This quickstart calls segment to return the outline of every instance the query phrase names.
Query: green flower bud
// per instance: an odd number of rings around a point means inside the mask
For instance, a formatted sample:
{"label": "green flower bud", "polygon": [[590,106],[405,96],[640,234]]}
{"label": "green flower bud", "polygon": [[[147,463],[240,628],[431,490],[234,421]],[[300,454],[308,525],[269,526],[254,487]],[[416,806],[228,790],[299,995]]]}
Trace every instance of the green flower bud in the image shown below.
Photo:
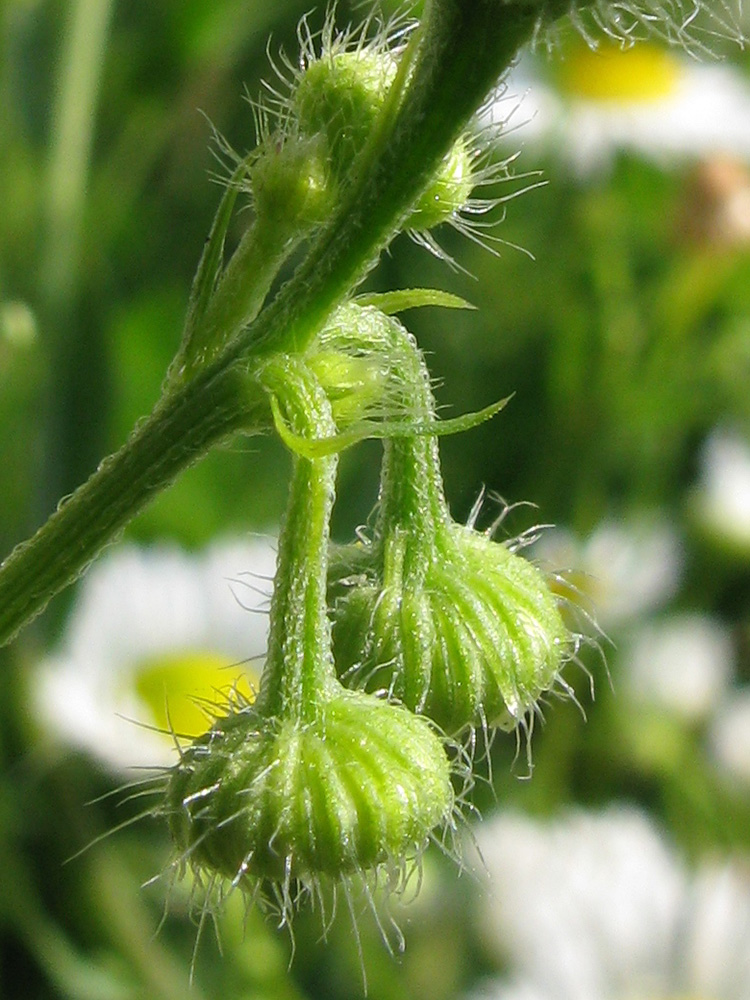
{"label": "green flower bud", "polygon": [[[330,573],[335,615],[334,638],[337,665],[353,683],[360,683],[370,690],[386,690],[414,711],[427,715],[450,734],[470,725],[511,728],[523,722],[542,694],[560,683],[559,674],[571,648],[571,637],[562,620],[557,601],[539,569],[505,545],[451,519],[444,497],[436,438],[422,435],[395,437],[386,441],[379,511],[372,541],[337,551]],[[415,420],[424,423],[435,418],[428,373],[413,339],[395,320],[381,316],[381,325],[394,343],[403,395],[408,382]]]}
{"label": "green flower bud", "polygon": [[431,229],[443,222],[449,221],[463,208],[469,203],[471,193],[477,181],[472,169],[473,156],[466,138],[459,138],[450,151],[430,184],[418,200],[408,220],[408,225],[413,229],[422,231]]}
{"label": "green flower bud", "polygon": [[[448,757],[439,738],[426,721],[373,695],[344,690],[335,673],[326,598],[329,522],[334,495],[336,455],[313,459],[296,456],[289,501],[280,537],[277,573],[270,613],[269,652],[255,702],[236,706],[186,749],[170,775],[163,807],[180,859],[248,889],[257,889],[288,906],[291,879],[308,889],[389,863],[397,870],[423,850],[433,829],[450,821],[454,801]],[[282,356],[268,362],[261,377],[294,434],[311,437],[336,433],[326,393],[301,359]]]}
{"label": "green flower bud", "polygon": [[439,739],[413,714],[364,694],[337,690],[320,708],[317,719],[305,724],[282,716],[269,720],[251,707],[218,720],[211,731],[187,749],[167,791],[167,811],[172,835],[179,851],[195,863],[238,883],[250,884],[259,879],[308,881],[324,874],[334,879],[416,854],[424,848],[433,829],[443,823],[453,806],[448,761]]}
{"label": "green flower bud", "polygon": [[267,227],[278,227],[301,234],[324,221],[331,209],[332,203],[319,140],[296,138],[279,143],[270,138],[263,144],[249,169],[251,190],[257,216]]}
{"label": "green flower bud", "polygon": [[340,349],[332,345],[316,348],[308,358],[308,366],[317,378],[329,399],[334,420],[339,429],[350,426],[366,417],[372,410],[377,408],[388,385],[381,361],[373,356],[350,354],[344,348]]}
{"label": "green flower bud", "polygon": [[[435,525],[430,538],[394,529],[375,541],[367,569],[350,579],[350,588],[336,605],[335,644],[337,663],[374,690],[385,688],[408,707],[431,718],[449,734],[470,725],[514,729],[533,708],[542,693],[554,687],[571,642],[554,597],[540,571],[527,560],[484,535],[447,519]],[[346,567],[346,557],[339,553],[341,571]]]}
{"label": "green flower bud", "polygon": [[[300,75],[290,105],[301,135],[325,137],[332,185],[339,188],[347,183],[355,157],[366,144],[384,107],[398,69],[397,55],[379,46],[345,51],[323,52],[320,58],[310,62]],[[426,230],[451,219],[466,205],[476,181],[472,171],[473,153],[466,139],[458,138],[418,199],[405,224],[409,229]]]}
{"label": "green flower bud", "polygon": [[330,170],[338,184],[344,181],[355,157],[366,143],[396,75],[398,65],[395,56],[389,52],[360,48],[353,51],[342,51],[322,54],[321,58],[311,61],[300,75],[292,100],[292,105],[301,134],[311,136],[322,135],[326,139]]}

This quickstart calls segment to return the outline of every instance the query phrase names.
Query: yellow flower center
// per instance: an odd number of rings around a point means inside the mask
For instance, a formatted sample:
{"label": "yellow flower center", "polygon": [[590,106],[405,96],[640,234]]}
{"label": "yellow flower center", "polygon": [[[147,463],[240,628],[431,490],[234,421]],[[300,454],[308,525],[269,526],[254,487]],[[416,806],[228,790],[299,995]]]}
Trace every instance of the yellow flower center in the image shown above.
{"label": "yellow flower center", "polygon": [[559,67],[560,83],[563,90],[570,95],[591,100],[608,101],[654,101],[670,96],[676,89],[681,73],[681,67],[670,52],[655,45],[641,43],[624,50],[616,47],[603,45],[594,50],[582,46],[570,51]]}
{"label": "yellow flower center", "polygon": [[248,675],[247,665],[234,663],[226,657],[211,651],[190,651],[170,652],[147,661],[140,665],[134,684],[137,695],[150,709],[154,725],[168,733],[173,732],[179,736],[195,738],[210,728],[212,717],[212,706],[224,706],[227,696],[235,690],[240,697],[250,700],[254,697],[253,686],[258,676]]}

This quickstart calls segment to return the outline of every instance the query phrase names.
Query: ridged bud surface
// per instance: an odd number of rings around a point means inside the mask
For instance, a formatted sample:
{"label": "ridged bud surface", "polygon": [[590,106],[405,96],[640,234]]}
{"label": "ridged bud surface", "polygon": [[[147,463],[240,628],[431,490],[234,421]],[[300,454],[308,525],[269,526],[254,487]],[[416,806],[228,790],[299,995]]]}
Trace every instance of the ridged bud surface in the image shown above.
{"label": "ridged bud surface", "polygon": [[250,707],[217,721],[213,728],[186,751],[172,775],[166,798],[166,810],[176,847],[195,864],[213,870],[232,880],[300,878],[324,874],[333,878],[366,870],[390,859],[397,863],[422,851],[432,830],[449,819],[453,803],[448,760],[440,741],[426,723],[404,710],[362,693],[337,691],[336,696],[322,706],[318,718],[311,722],[262,718]]}
{"label": "ridged bud surface", "polygon": [[538,568],[506,547],[469,528],[451,522],[440,528],[434,554],[422,577],[416,579],[404,573],[407,544],[391,538],[383,582],[368,572],[361,573],[336,606],[334,638],[338,666],[365,680],[368,689],[387,689],[411,709],[425,714],[450,734],[470,724],[514,728],[544,692],[554,686],[571,641],[554,597]]}

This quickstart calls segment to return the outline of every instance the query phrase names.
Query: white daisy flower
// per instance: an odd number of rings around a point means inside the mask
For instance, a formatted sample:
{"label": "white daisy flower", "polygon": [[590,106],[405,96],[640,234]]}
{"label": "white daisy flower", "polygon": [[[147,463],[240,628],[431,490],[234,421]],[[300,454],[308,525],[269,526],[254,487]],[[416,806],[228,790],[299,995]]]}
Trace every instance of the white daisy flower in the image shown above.
{"label": "white daisy flower", "polygon": [[[507,93],[519,95],[520,103],[514,121],[523,123],[523,140],[546,146],[583,176],[609,168],[619,151],[629,151],[667,167],[680,161],[726,155],[750,161],[750,82],[731,64],[701,64],[676,51],[640,41],[626,50],[604,42],[596,51],[581,44],[567,52],[558,64],[555,88],[538,76],[533,59],[522,60],[508,80]],[[497,115],[508,114],[499,107]]]}
{"label": "white daisy flower", "polygon": [[703,448],[699,481],[694,496],[694,504],[697,516],[706,531],[738,554],[746,556],[750,555],[750,441],[729,430],[717,429],[708,438]]}
{"label": "white daisy flower", "polygon": [[730,629],[707,614],[683,613],[643,625],[624,644],[618,677],[622,681],[624,690],[632,699],[670,712],[692,723],[706,719],[719,705],[730,685],[734,672],[734,652]]}
{"label": "white daisy flower", "polygon": [[632,620],[663,605],[676,593],[680,582],[683,560],[682,543],[667,520],[643,516],[620,521],[605,520],[583,541],[564,528],[555,528],[543,533],[534,547],[534,556],[546,567],[565,570],[565,579],[577,590],[604,631],[619,627]]}
{"label": "white daisy flower", "polygon": [[176,760],[175,742],[169,731],[186,738],[198,735],[210,726],[210,705],[224,702],[234,689],[251,697],[267,642],[267,611],[275,565],[274,544],[258,539],[246,542],[228,541],[212,545],[199,556],[165,545],[148,548],[125,546],[107,552],[84,577],[58,650],[39,666],[34,682],[34,701],[48,732],[64,742],[87,751],[116,771],[134,767],[168,766]]}
{"label": "white daisy flower", "polygon": [[487,944],[509,968],[509,979],[492,983],[479,995],[497,1000],[646,1000],[748,1000],[750,996],[750,879],[747,871],[731,865],[702,867],[695,875],[686,871],[667,842],[644,815],[634,809],[612,808],[599,814],[574,812],[546,826],[518,815],[505,815],[480,827],[477,838],[490,876],[490,890],[478,922]]}

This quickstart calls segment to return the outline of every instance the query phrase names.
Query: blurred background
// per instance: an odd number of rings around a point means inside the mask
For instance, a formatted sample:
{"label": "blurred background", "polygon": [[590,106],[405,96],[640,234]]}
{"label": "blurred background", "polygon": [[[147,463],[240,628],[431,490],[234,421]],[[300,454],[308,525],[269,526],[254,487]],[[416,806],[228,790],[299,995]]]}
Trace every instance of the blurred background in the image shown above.
{"label": "blurred background", "polygon": [[[369,288],[442,287],[470,300],[477,312],[419,310],[405,319],[428,354],[444,414],[457,415],[514,394],[498,418],[440,444],[453,516],[463,521],[483,488],[485,526],[508,506],[499,539],[547,524],[529,555],[574,585],[599,626],[583,625],[597,639],[565,673],[579,701],[550,701],[534,728],[532,768],[512,736],[497,737],[474,799],[485,820],[467,819],[485,858],[460,875],[453,861],[428,852],[420,897],[390,905],[408,943],[404,954],[389,955],[375,919],[362,912],[357,943],[348,914],[340,912],[322,943],[319,914],[302,911],[291,938],[233,895],[215,923],[208,918],[196,948],[195,885],[170,880],[168,833],[147,814],[153,801],[144,766],[174,759],[157,729],[170,717],[200,728],[189,694],[208,695],[240,659],[256,675],[264,641],[263,603],[288,476],[288,459],[274,440],[241,441],[194,466],[134,522],[74,591],[61,596],[0,658],[0,997],[86,1000],[361,997],[364,967],[372,1000],[419,998],[745,998],[750,996],[750,106],[750,59],[719,38],[699,61],[652,45],[592,54],[563,29],[553,52],[525,53],[484,120],[504,124],[493,153],[516,177],[496,186],[489,248],[446,226],[434,235],[455,267],[401,236],[367,282]],[[254,145],[250,96],[271,76],[266,51],[296,53],[295,29],[310,0],[0,0],[0,547],[4,553],[33,530],[151,408],[179,338],[191,278],[220,195],[209,121],[242,153]],[[343,456],[333,535],[343,542],[368,518],[377,495],[379,445],[368,442]],[[341,1],[336,18],[342,26],[370,9]]]}

